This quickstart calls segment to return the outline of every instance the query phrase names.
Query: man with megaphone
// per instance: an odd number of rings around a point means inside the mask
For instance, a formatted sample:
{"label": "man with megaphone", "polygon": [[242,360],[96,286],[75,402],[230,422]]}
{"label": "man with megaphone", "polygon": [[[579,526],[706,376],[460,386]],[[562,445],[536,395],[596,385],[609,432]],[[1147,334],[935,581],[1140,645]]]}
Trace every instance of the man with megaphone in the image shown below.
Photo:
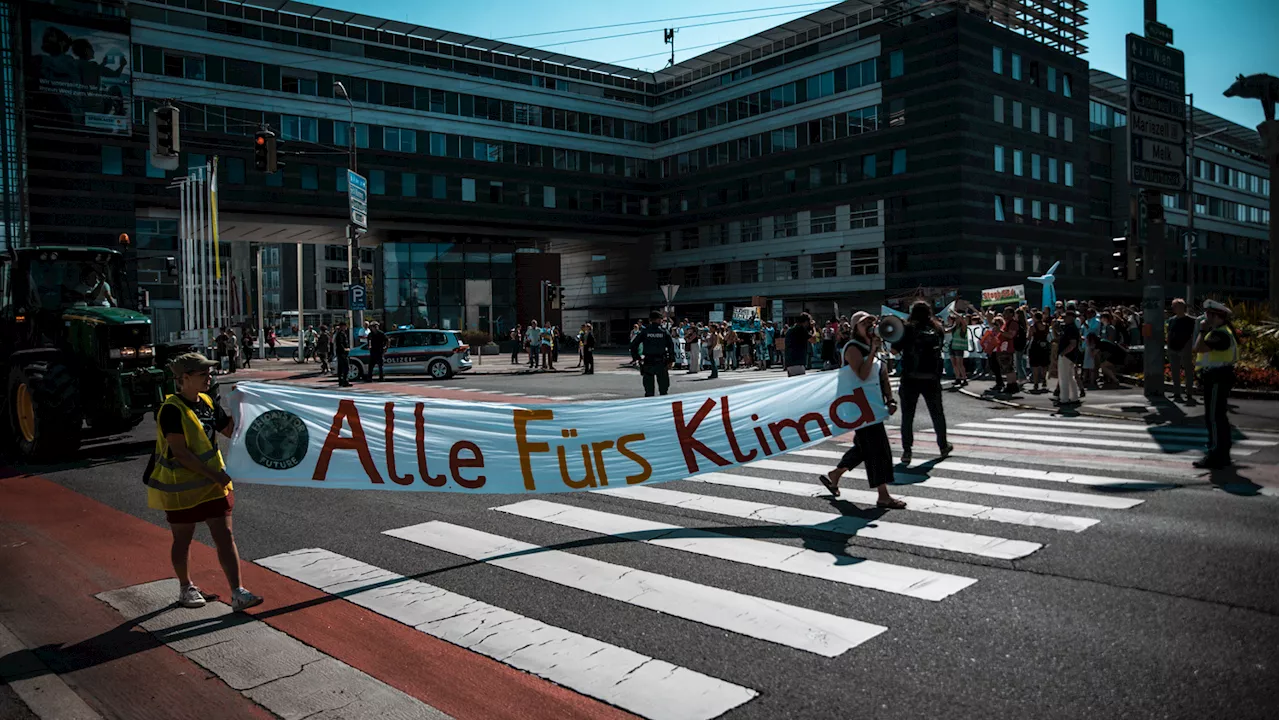
{"label": "man with megaphone", "polygon": [[932,420],[941,456],[946,457],[954,448],[947,441],[941,382],[943,370],[942,354],[945,334],[942,325],[933,314],[931,304],[921,300],[913,303],[906,323],[895,317],[886,318],[876,330],[901,356],[902,375],[898,391],[902,410],[901,436],[903,445],[901,461],[904,465],[910,464],[912,457],[914,415],[918,400],[923,397]]}

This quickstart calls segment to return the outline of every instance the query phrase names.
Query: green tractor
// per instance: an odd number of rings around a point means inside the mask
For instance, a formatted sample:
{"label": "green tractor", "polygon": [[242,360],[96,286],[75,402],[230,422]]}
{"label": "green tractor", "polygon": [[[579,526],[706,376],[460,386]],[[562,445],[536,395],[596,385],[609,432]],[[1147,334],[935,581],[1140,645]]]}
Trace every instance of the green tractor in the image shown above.
{"label": "green tractor", "polygon": [[12,249],[0,255],[0,382],[5,417],[0,418],[0,433],[12,438],[19,456],[30,461],[69,458],[85,437],[125,433],[158,408],[171,381],[158,365],[149,316],[119,306],[111,291],[123,287],[123,257],[119,251],[103,247],[38,246]]}

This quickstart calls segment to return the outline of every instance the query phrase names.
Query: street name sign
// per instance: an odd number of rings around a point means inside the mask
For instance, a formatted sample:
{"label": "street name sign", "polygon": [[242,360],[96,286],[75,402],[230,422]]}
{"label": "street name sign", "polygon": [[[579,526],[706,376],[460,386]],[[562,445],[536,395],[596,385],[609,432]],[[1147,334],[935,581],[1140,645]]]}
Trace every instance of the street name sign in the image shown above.
{"label": "street name sign", "polygon": [[1153,42],[1163,46],[1171,45],[1173,42],[1173,32],[1171,28],[1164,24],[1154,20],[1147,20],[1145,23],[1145,37]]}
{"label": "street name sign", "polygon": [[1131,184],[1143,188],[1166,191],[1186,191],[1186,143],[1185,60],[1182,52],[1165,45],[1171,38],[1160,34],[1159,23],[1148,23],[1146,30],[1154,39],[1143,38],[1133,34],[1126,35],[1126,63],[1129,87],[1128,100],[1129,177]]}
{"label": "street name sign", "polygon": [[367,179],[352,170],[348,170],[348,187],[350,223],[358,229],[367,231],[368,227],[367,214]]}

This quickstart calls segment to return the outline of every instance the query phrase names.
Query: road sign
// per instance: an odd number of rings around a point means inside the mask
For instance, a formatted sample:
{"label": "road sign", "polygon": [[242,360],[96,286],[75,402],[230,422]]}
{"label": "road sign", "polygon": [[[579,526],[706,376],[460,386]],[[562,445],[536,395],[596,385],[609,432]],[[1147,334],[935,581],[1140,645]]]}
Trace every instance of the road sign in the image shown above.
{"label": "road sign", "polygon": [[366,290],[364,286],[360,284],[351,284],[347,286],[348,294],[348,301],[349,309],[355,311],[364,311],[366,308]]}
{"label": "road sign", "polygon": [[349,206],[350,221],[358,230],[368,230],[367,213],[367,179],[352,170],[347,170],[348,184]]}
{"label": "road sign", "polygon": [[1150,88],[1175,98],[1182,98],[1185,94],[1184,75],[1149,66],[1139,62],[1129,62],[1128,67],[1128,80],[1132,85]]}
{"label": "road sign", "polygon": [[1175,120],[1134,111],[1128,115],[1128,123],[1133,134],[1182,146],[1185,141],[1185,131],[1182,123]]}
{"label": "road sign", "polygon": [[1186,179],[1184,171],[1178,168],[1145,164],[1131,161],[1130,165],[1132,182],[1141,187],[1174,191],[1184,191],[1186,187]]}
{"label": "road sign", "polygon": [[1133,161],[1177,168],[1185,168],[1186,158],[1182,144],[1175,144],[1138,136],[1135,133],[1132,137],[1131,151]]}
{"label": "road sign", "polygon": [[1185,163],[1186,121],[1184,55],[1180,50],[1163,45],[1159,22],[1149,21],[1147,25],[1147,34],[1155,36],[1155,41],[1130,34],[1126,35],[1126,64],[1129,84],[1127,133],[1129,141],[1129,180],[1134,186],[1155,190],[1186,191]]}
{"label": "road sign", "polygon": [[1169,45],[1173,43],[1173,32],[1171,28],[1164,24],[1154,20],[1147,20],[1145,23],[1145,34],[1146,38],[1160,45]]}

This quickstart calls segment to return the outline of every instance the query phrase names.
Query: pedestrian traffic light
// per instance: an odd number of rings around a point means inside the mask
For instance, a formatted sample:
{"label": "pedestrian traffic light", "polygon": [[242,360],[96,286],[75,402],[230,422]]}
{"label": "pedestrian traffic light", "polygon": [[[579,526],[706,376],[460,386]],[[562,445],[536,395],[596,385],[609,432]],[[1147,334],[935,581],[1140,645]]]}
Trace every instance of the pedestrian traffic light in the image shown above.
{"label": "pedestrian traffic light", "polygon": [[150,151],[151,155],[168,156],[176,155],[180,150],[179,115],[177,108],[167,104],[152,110],[150,121]]}
{"label": "pedestrian traffic light", "polygon": [[558,309],[559,305],[558,291],[559,287],[548,282],[544,283],[545,302],[550,309]]}
{"label": "pedestrian traffic light", "polygon": [[278,163],[278,147],[275,133],[269,130],[261,130],[255,136],[254,146],[255,158],[255,169],[260,172],[271,174],[284,167],[283,163]]}
{"label": "pedestrian traffic light", "polygon": [[1112,264],[1111,268],[1114,278],[1121,279],[1127,278],[1129,261],[1128,254],[1129,239],[1126,235],[1121,237],[1116,237],[1111,239],[1112,247]]}
{"label": "pedestrian traffic light", "polygon": [[566,298],[565,287],[560,285],[557,289],[557,296],[556,309],[561,309],[562,306]]}

